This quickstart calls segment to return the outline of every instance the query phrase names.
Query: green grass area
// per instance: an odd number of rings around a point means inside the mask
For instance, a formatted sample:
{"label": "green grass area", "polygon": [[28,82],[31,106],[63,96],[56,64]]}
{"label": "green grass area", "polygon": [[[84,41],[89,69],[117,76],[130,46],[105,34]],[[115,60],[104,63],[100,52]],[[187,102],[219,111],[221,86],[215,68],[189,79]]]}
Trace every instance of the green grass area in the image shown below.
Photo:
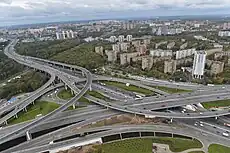
{"label": "green grass area", "polygon": [[191,90],[186,90],[174,88],[170,88],[162,86],[152,86],[155,88],[163,91],[171,94],[176,93],[180,93],[191,92]]}
{"label": "green grass area", "polygon": [[154,93],[153,91],[139,87],[132,85],[126,86],[126,84],[117,82],[107,81],[102,81],[107,85],[114,86],[128,91],[140,93],[146,95],[153,95]]}
{"label": "green grass area", "polygon": [[230,100],[218,100],[220,101],[215,101],[202,103],[202,105],[205,106],[203,107],[207,109],[215,107],[225,107],[230,106]]}
{"label": "green grass area", "polygon": [[216,144],[211,144],[208,149],[209,153],[230,153],[230,147],[228,147]]}
{"label": "green grass area", "polygon": [[77,101],[87,104],[91,104],[93,103],[84,97],[82,97]]}
{"label": "green grass area", "polygon": [[23,111],[19,112],[18,114],[18,118],[13,118],[9,119],[8,123],[11,125],[11,124],[15,124],[27,121],[34,119],[35,119],[35,118],[38,114],[42,114],[43,116],[49,113],[50,112],[51,112],[59,107],[60,105],[57,104],[52,102],[40,101],[36,101],[34,105],[32,105],[32,104],[27,107],[27,112]]}
{"label": "green grass area", "polygon": [[[59,92],[58,92],[57,96],[62,99],[67,100],[73,98],[73,96],[71,92],[71,91],[63,89],[64,90],[62,90]],[[91,104],[91,102],[87,99],[85,97],[81,97],[78,101],[86,104]]]}
{"label": "green grass area", "polygon": [[70,90],[68,90],[62,89],[62,90],[58,92],[57,96],[62,99],[67,100],[67,99],[71,99],[73,96]]}
{"label": "green grass area", "polygon": [[93,91],[88,91],[87,94],[89,94],[89,95],[97,98],[100,99],[101,99],[106,101],[111,100],[100,93],[96,91],[92,90]]}
{"label": "green grass area", "polygon": [[168,144],[170,148],[171,151],[176,152],[180,152],[188,149],[195,148],[200,148],[203,146],[202,145],[199,141],[194,139],[195,140],[176,138],[139,138],[137,139],[128,139],[120,141],[114,142],[109,143],[100,145],[101,146],[96,146],[97,149],[100,150],[104,151],[104,153],[151,153],[152,151],[152,143]]}

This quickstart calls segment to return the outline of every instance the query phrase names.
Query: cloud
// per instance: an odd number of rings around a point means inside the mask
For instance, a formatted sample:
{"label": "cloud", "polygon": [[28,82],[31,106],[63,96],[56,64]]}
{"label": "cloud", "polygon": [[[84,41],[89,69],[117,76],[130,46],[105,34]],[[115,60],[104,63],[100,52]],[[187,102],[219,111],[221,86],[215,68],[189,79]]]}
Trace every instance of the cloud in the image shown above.
{"label": "cloud", "polygon": [[[151,10],[151,12],[157,15],[171,15],[185,12],[185,14],[190,11],[191,15],[194,13],[204,12],[201,10],[205,10],[207,12],[220,9],[225,10],[230,9],[230,0],[0,0],[0,11],[1,15],[0,20],[0,25],[2,20],[12,22],[9,20],[25,19],[36,18],[36,19],[44,17],[47,18],[58,17],[62,18],[67,16],[70,17],[75,16],[75,19],[83,18],[88,19],[89,17],[94,18],[108,15],[107,16],[108,19],[111,16],[116,17],[116,13],[118,16],[122,16],[122,11],[124,16],[133,16],[132,11],[135,11],[136,14],[144,14],[140,12],[143,12]],[[191,12],[193,10],[196,9],[197,12]],[[147,16],[153,14],[146,14]]]}

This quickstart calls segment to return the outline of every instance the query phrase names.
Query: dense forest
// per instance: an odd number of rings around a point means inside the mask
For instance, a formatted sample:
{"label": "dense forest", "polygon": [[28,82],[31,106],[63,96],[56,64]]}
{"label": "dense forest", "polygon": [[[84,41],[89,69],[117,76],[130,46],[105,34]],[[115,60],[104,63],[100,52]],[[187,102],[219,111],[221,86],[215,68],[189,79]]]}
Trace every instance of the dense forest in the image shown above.
{"label": "dense forest", "polygon": [[20,72],[23,71],[23,65],[21,65],[17,63],[11,59],[10,59],[5,55],[3,51],[5,46],[10,42],[1,42],[0,45],[0,51],[1,49],[0,54],[0,81],[4,80],[15,74]]}
{"label": "dense forest", "polygon": [[63,40],[47,41],[42,41],[27,43],[19,43],[16,47],[17,52],[20,54],[28,56],[32,56],[42,58],[47,59],[59,53],[72,48],[80,44],[80,41],[77,39],[71,39],[67,40]]}
{"label": "dense forest", "polygon": [[17,45],[16,49],[19,54],[31,56],[48,59],[54,60],[70,64],[78,65],[86,68],[90,70],[97,68],[104,65],[106,61],[107,60],[103,57],[99,55],[94,52],[94,47],[100,45],[104,46],[106,50],[107,49],[111,49],[111,45],[109,43],[101,42],[97,42],[85,43],[77,39],[71,39],[69,40],[63,40],[47,41],[41,42],[25,43],[21,43]]}
{"label": "dense forest", "polygon": [[41,73],[30,70],[21,76],[21,78],[13,79],[0,89],[0,99],[7,98],[5,99],[10,99],[11,97],[21,93],[25,93],[34,91],[43,85],[48,79],[46,75]]}

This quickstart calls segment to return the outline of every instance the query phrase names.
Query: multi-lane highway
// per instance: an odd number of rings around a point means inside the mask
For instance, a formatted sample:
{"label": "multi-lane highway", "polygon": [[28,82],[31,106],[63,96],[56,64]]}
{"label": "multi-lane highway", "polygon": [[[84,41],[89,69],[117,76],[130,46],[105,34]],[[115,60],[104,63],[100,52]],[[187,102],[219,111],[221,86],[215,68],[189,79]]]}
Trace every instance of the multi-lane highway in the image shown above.
{"label": "multi-lane highway", "polygon": [[[230,99],[229,93],[230,87],[228,86],[219,86],[211,87],[193,84],[185,84],[165,82],[155,80],[151,82],[144,80],[138,81],[109,77],[92,75],[89,71],[84,68],[77,66],[32,57],[22,56],[15,53],[13,48],[16,44],[18,40],[14,40],[10,45],[6,47],[4,51],[6,55],[19,63],[47,73],[50,75],[50,80],[28,97],[22,100],[18,103],[9,107],[9,110],[13,108],[15,109],[7,115],[0,119],[0,124],[18,113],[35,100],[51,90],[56,88],[56,86],[47,88],[49,86],[53,83],[55,79],[60,80],[74,92],[75,96],[60,107],[52,112],[42,117],[26,123],[21,124],[18,126],[3,129],[7,134],[1,134],[0,144],[24,134],[27,130],[36,130],[37,125],[39,128],[46,127],[49,125],[53,125],[57,122],[65,120],[67,123],[79,121],[80,122],[59,131],[68,129],[73,126],[83,126],[107,117],[118,115],[124,112],[135,114],[143,115],[147,117],[182,118],[190,119],[199,118],[207,118],[221,116],[230,114],[230,110],[228,109],[217,111],[207,111],[200,113],[187,113],[161,112],[155,110],[159,110],[173,107],[184,106],[190,104],[196,104],[209,101],[226,99]],[[69,117],[65,115],[61,116],[67,108],[73,104],[87,92],[91,87],[101,90],[109,91],[108,96],[113,96],[112,89],[95,84],[91,84],[93,80],[98,81],[102,80],[115,81],[125,83],[129,83],[133,85],[148,89],[154,92],[160,93],[162,96],[143,97],[145,99],[136,101],[125,93],[117,92],[117,99],[122,101],[105,101],[90,96],[86,96],[93,102],[100,105],[118,111],[98,110],[90,113],[83,117],[82,115],[74,114]],[[30,151],[47,150],[47,146],[51,150],[56,148],[58,144],[61,146],[63,145],[67,145],[70,141],[64,143],[57,143],[52,145],[48,145],[47,142],[51,141],[55,138],[59,138],[66,133],[61,131],[59,135],[54,135],[47,139],[47,135],[39,137],[31,141],[15,147],[13,149],[17,150]],[[181,94],[175,94],[171,95],[147,85],[161,86],[163,84],[168,87],[188,89],[194,90],[194,92]],[[137,131],[139,132],[148,130],[149,126],[134,126],[132,131]],[[128,129],[120,127],[119,129],[111,128],[108,133],[121,133],[126,131]],[[82,75],[81,77],[75,76],[67,71],[79,71]],[[95,138],[105,136],[106,132],[102,133],[89,136],[91,138]],[[178,133],[184,135],[188,135],[188,131],[179,132],[175,130],[170,133]],[[76,85],[78,83],[85,83],[82,88],[79,89]],[[32,149],[26,150],[22,150],[27,147],[26,145],[28,143]],[[127,100],[123,101],[124,95]],[[79,119],[75,119],[78,115]],[[71,131],[69,131],[69,135],[71,135]],[[39,144],[39,148],[35,146]],[[92,116],[98,114],[98,116]],[[62,69],[67,69],[66,71]]]}
{"label": "multi-lane highway", "polygon": [[[65,110],[83,96],[90,87],[92,82],[92,78],[91,74],[88,70],[76,66],[75,68],[81,70],[83,74],[87,77],[87,80],[85,85],[83,89],[73,98],[65,104],[64,104],[57,109],[47,115],[35,120],[27,125],[18,129],[17,130],[12,132],[1,138],[0,142],[2,143],[7,141],[17,136],[17,135],[27,131],[32,128],[48,119],[53,116]],[[52,68],[48,66],[42,65],[38,63],[32,61],[25,57],[19,55],[14,52],[14,45],[16,45],[17,41],[18,40],[14,40],[4,51],[7,56],[25,65],[41,70],[50,74],[54,74],[73,90],[74,90],[76,94],[79,91],[72,82],[67,81],[69,80],[64,76],[64,73]]]}

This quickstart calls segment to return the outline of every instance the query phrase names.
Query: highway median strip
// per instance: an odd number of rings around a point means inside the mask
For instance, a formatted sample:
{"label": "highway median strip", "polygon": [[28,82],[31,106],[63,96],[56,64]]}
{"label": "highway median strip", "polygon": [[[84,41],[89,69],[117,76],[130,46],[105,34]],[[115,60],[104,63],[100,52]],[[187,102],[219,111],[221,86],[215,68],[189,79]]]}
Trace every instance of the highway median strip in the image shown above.
{"label": "highway median strip", "polygon": [[123,89],[123,90],[132,91],[130,92],[135,92],[146,95],[146,96],[150,96],[155,95],[154,91],[149,90],[141,87],[139,87],[132,85],[127,86],[126,84],[118,82],[110,81],[101,81],[107,85],[112,86]]}
{"label": "highway median strip", "polygon": [[230,100],[229,99],[227,100],[221,100],[208,102],[202,103],[203,107],[207,109],[214,108],[225,107],[229,107],[230,105]]}

